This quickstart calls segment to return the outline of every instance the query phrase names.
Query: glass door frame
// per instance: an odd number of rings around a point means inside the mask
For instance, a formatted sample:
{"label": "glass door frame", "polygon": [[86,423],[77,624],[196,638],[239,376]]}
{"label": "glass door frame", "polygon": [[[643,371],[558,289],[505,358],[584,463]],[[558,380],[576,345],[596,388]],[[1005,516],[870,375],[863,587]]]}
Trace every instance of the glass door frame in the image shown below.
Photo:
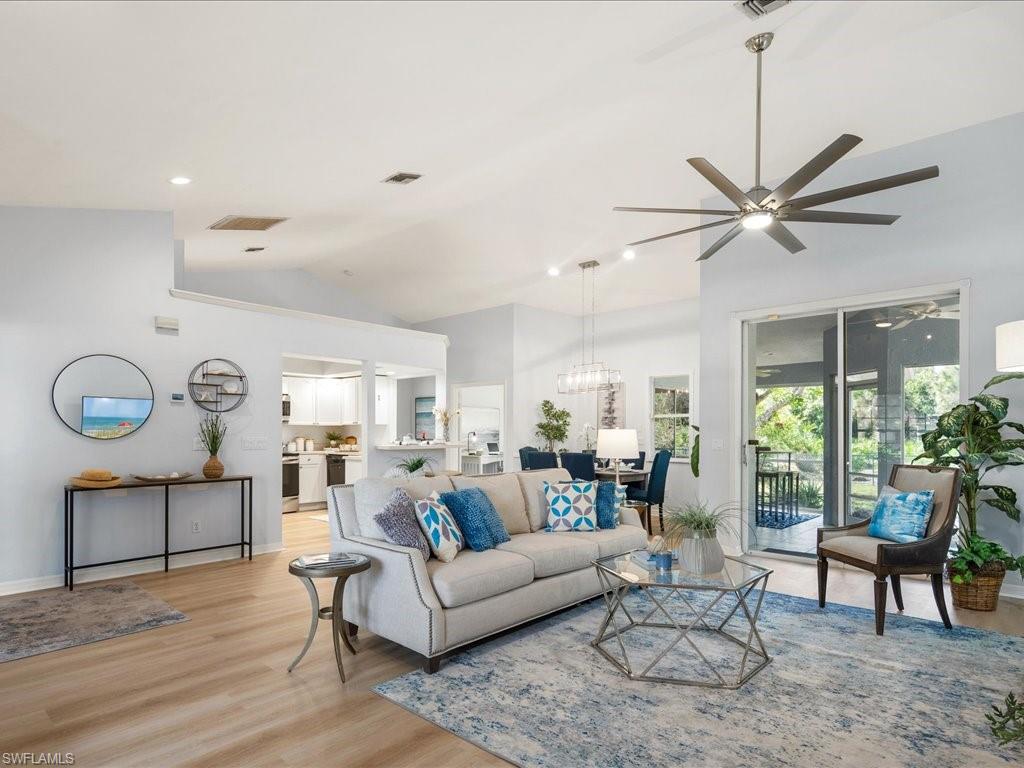
{"label": "glass door frame", "polygon": [[739,528],[742,553],[761,557],[807,562],[809,558],[800,555],[750,549],[750,530],[747,524],[751,514],[748,478],[750,427],[754,423],[752,399],[747,391],[747,384],[753,374],[752,353],[749,330],[752,323],[835,313],[837,322],[836,387],[844,395],[835,398],[837,406],[833,424],[836,440],[837,525],[846,525],[849,474],[846,378],[846,315],[852,312],[885,307],[892,304],[930,299],[957,294],[959,298],[959,388],[962,402],[970,390],[970,279],[922,286],[907,289],[841,297],[732,313],[730,317],[732,400],[730,419],[733,445],[739,448],[730,462],[730,498],[740,500],[744,518]]}

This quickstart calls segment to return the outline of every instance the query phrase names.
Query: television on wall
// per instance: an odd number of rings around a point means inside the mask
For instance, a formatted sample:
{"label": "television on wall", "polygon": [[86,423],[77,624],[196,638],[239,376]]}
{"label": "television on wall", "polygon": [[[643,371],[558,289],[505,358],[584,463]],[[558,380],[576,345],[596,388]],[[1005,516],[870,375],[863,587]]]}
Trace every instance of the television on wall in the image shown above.
{"label": "television on wall", "polygon": [[111,439],[131,433],[140,427],[150,415],[153,403],[152,399],[144,398],[106,397],[98,396],[82,396],[82,413],[81,434],[100,439]]}

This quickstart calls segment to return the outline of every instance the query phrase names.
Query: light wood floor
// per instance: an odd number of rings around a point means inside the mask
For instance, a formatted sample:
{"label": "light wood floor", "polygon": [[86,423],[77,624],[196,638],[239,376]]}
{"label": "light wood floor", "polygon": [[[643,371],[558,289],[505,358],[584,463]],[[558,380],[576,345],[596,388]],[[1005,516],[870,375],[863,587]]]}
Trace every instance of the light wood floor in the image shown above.
{"label": "light wood floor", "polygon": [[[350,682],[342,686],[335,669],[328,625],[322,626],[313,647],[293,674],[284,671],[303,641],[308,627],[308,598],[298,581],[287,573],[286,563],[299,553],[326,549],[328,526],[300,512],[285,517],[286,551],[257,557],[254,561],[228,561],[133,577],[133,581],[191,617],[188,622],[0,665],[0,752],[73,752],[78,766],[258,765],[433,766],[486,766],[507,764],[371,693],[370,686],[416,667],[416,656],[390,642],[360,632],[357,657],[344,656]],[[813,565],[763,560],[776,571],[770,583],[772,590],[813,597],[817,590]],[[871,576],[834,567],[830,574],[830,600],[871,607]],[[1006,601],[996,614],[954,613],[953,621],[1024,635],[1024,602]],[[906,613],[936,619],[929,583],[904,579]],[[321,588],[323,605],[330,601],[326,583]]]}

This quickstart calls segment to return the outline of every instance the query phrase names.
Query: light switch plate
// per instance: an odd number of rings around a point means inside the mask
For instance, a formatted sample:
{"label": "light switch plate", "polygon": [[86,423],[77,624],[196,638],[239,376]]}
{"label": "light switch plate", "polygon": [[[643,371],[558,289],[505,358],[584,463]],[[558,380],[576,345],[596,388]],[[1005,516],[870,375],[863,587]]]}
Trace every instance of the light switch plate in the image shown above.
{"label": "light switch plate", "polygon": [[711,442],[711,446],[712,450],[716,451],[720,451],[724,449],[724,441],[721,439],[713,439]]}

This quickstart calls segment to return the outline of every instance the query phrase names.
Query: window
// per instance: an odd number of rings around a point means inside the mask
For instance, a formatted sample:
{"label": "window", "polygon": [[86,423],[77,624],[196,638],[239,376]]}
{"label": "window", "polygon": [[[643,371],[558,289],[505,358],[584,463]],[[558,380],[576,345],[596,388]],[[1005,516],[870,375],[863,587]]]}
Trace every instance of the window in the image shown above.
{"label": "window", "polygon": [[654,451],[669,450],[673,458],[689,456],[690,396],[689,375],[676,375],[673,376],[652,377],[652,430]]}

